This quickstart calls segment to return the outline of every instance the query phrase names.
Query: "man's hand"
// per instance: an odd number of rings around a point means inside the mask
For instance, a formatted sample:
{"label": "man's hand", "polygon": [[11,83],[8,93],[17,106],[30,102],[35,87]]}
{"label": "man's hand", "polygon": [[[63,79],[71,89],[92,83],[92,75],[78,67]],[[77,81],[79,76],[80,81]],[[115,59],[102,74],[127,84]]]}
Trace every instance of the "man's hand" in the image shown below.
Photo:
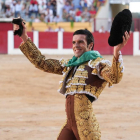
{"label": "man's hand", "polygon": [[[27,32],[26,31],[26,27],[24,23],[22,21],[23,30],[22,35],[19,37],[24,41],[22,42],[26,42],[28,38]],[[14,31],[19,29],[19,25],[15,24],[14,25]]]}
{"label": "man's hand", "polygon": [[119,56],[119,51],[126,45],[130,37],[130,31],[129,34],[126,30],[125,35],[124,37],[123,35],[123,42],[122,43],[117,45],[118,46],[114,46],[114,55],[117,61]]}

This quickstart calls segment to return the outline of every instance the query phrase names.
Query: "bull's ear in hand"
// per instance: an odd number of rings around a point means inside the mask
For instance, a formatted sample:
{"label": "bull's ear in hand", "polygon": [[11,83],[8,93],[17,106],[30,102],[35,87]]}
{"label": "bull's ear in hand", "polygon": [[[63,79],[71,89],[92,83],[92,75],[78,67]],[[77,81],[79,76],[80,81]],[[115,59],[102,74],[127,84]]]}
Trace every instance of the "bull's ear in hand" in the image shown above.
{"label": "bull's ear in hand", "polygon": [[25,24],[24,20],[21,18],[14,18],[12,21],[13,24],[15,24],[19,25],[19,29],[14,31],[14,35],[16,35],[21,36],[23,31],[22,21],[23,23],[24,21],[24,25]]}

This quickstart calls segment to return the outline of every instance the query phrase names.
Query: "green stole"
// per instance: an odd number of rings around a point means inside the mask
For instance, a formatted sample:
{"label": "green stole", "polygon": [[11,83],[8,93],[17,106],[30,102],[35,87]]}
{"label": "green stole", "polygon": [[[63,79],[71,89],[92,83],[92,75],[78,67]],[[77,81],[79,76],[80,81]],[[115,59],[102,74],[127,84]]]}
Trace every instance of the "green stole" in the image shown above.
{"label": "green stole", "polygon": [[73,55],[72,59],[69,60],[68,64],[64,65],[67,67],[74,66],[78,66],[86,62],[86,61],[93,60],[97,59],[98,57],[102,58],[102,57],[98,51],[88,51],[84,53],[79,57],[81,58],[78,58],[74,56]]}

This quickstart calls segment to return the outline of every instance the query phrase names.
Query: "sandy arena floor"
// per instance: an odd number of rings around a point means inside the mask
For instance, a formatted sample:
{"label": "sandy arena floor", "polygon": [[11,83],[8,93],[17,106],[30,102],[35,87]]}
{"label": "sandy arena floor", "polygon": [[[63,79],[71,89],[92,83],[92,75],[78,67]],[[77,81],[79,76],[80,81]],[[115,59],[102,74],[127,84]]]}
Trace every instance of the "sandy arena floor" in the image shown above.
{"label": "sandy arena floor", "polygon": [[[46,73],[37,69],[22,55],[0,55],[0,140],[56,140],[57,136],[64,122],[66,117],[65,112],[65,97],[57,92],[58,87],[58,83],[62,76]],[[131,56],[124,56],[124,63],[125,69],[124,76],[121,82],[117,85],[112,88],[107,87],[102,93],[99,98],[99,100],[93,103],[94,111],[99,122],[102,133],[102,140],[140,140],[140,56],[135,57]],[[47,58],[53,58],[60,59],[62,56],[47,56]],[[112,56],[103,56],[107,59],[112,60]],[[65,58],[71,58],[71,56],[63,56]]]}

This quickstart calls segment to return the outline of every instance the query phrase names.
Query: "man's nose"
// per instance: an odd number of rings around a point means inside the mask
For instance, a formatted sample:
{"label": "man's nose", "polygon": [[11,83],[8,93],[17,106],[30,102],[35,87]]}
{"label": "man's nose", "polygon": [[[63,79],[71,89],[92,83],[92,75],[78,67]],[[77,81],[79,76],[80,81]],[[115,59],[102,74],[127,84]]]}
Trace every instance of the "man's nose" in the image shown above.
{"label": "man's nose", "polygon": [[75,46],[79,46],[79,43],[77,42],[76,41]]}

